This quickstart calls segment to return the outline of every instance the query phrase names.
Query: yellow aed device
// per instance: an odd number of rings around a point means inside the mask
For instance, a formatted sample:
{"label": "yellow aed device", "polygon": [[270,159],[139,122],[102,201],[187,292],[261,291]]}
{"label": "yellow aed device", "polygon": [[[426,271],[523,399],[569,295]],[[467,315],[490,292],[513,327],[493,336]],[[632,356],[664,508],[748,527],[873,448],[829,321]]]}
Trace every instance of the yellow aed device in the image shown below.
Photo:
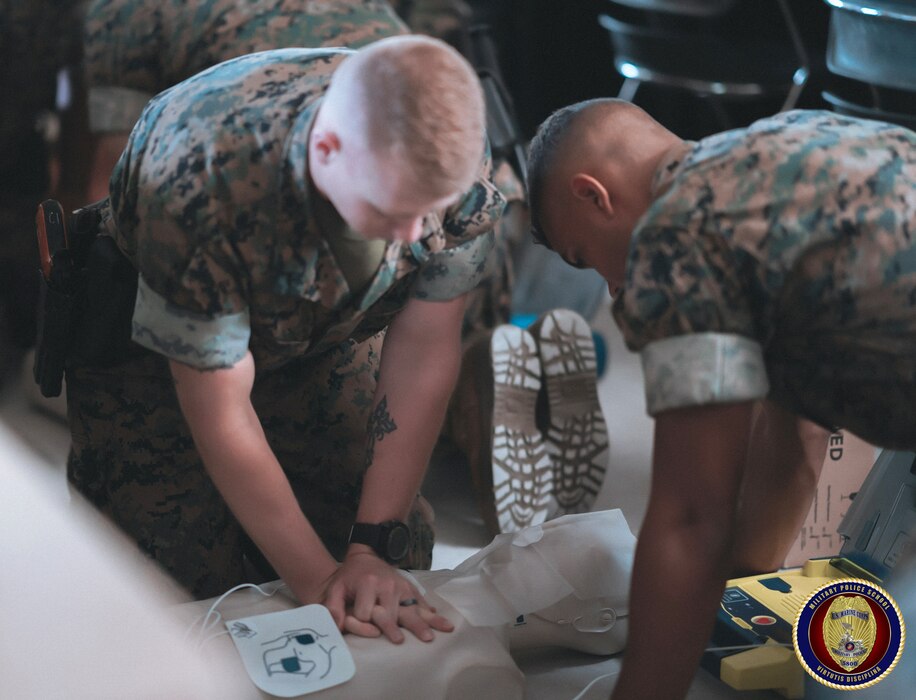
{"label": "yellow aed device", "polygon": [[773,690],[787,698],[796,700],[804,697],[805,673],[797,659],[792,644],[792,626],[806,599],[819,587],[834,579],[851,577],[874,579],[871,575],[850,561],[838,557],[808,560],[802,567],[773,573],[729,580],[724,591],[710,645],[702,660],[702,667],[736,690]]}
{"label": "yellow aed device", "polygon": [[916,536],[916,453],[882,450],[837,531],[844,542],[838,557],[810,559],[802,567],[761,575],[729,580],[724,591],[711,642],[702,660],[703,667],[731,687],[740,690],[773,690],[792,700],[804,697],[806,674],[796,656],[792,643],[794,622],[805,601],[821,586],[839,578],[857,578],[880,584],[889,576]]}

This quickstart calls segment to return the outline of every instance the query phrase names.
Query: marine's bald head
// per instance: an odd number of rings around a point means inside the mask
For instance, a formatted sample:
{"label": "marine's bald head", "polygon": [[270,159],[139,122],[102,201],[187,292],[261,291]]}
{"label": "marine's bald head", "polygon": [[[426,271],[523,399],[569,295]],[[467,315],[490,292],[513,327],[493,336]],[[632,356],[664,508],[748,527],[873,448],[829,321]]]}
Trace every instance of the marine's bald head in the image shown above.
{"label": "marine's bald head", "polygon": [[628,102],[610,98],[601,98],[578,103],[558,110],[543,122],[531,143],[528,158],[528,185],[533,231],[539,242],[547,244],[544,234],[543,221],[545,201],[552,197],[557,183],[576,171],[587,171],[599,174],[612,168],[618,171],[639,171],[642,162],[653,157],[662,143],[668,144],[677,138],[642,109]]}

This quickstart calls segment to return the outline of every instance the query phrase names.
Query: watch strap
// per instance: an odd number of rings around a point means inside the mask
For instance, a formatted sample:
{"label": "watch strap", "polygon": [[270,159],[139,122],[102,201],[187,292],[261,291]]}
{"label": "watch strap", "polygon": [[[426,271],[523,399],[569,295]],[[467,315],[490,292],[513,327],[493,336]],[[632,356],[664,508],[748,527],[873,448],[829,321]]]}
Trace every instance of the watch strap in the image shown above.
{"label": "watch strap", "polygon": [[[406,557],[409,550],[410,531],[406,524],[397,520],[390,520],[379,524],[363,523],[353,523],[350,533],[348,543],[364,544],[372,548],[381,559],[392,564],[398,564]],[[391,540],[397,532],[401,532],[401,540]],[[392,546],[395,541],[400,547],[392,552]]]}
{"label": "watch strap", "polygon": [[359,523],[354,523],[351,528],[348,543],[364,544],[370,547],[377,553],[384,558],[385,554],[382,541],[383,533],[383,524]]}

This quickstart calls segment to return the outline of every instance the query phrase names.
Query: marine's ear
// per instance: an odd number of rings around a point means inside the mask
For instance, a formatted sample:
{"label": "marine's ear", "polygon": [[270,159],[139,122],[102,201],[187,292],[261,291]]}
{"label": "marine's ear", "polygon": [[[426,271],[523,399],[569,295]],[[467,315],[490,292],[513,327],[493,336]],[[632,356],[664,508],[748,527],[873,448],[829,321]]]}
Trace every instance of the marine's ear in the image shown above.
{"label": "marine's ear", "polygon": [[337,156],[340,150],[341,145],[339,136],[332,129],[315,129],[312,132],[311,136],[312,152],[313,157],[317,157],[322,165],[326,165]]}
{"label": "marine's ear", "polygon": [[609,193],[605,186],[595,177],[586,173],[579,172],[573,175],[570,181],[571,192],[576,199],[588,202],[601,214],[606,217],[613,217],[614,211]]}

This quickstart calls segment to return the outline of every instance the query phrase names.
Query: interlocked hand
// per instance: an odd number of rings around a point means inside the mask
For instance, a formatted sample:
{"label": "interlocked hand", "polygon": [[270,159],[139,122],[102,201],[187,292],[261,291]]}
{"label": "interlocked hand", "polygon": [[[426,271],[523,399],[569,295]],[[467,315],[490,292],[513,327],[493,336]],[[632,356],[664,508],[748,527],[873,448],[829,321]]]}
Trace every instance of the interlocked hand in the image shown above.
{"label": "interlocked hand", "polygon": [[351,552],[327,581],[320,602],[327,607],[341,630],[364,637],[377,637],[383,634],[392,642],[399,644],[405,640],[400,627],[408,629],[420,640],[427,642],[434,640],[434,631],[451,632],[454,626],[434,609],[410,582],[398,573],[396,569],[371,553]]}

